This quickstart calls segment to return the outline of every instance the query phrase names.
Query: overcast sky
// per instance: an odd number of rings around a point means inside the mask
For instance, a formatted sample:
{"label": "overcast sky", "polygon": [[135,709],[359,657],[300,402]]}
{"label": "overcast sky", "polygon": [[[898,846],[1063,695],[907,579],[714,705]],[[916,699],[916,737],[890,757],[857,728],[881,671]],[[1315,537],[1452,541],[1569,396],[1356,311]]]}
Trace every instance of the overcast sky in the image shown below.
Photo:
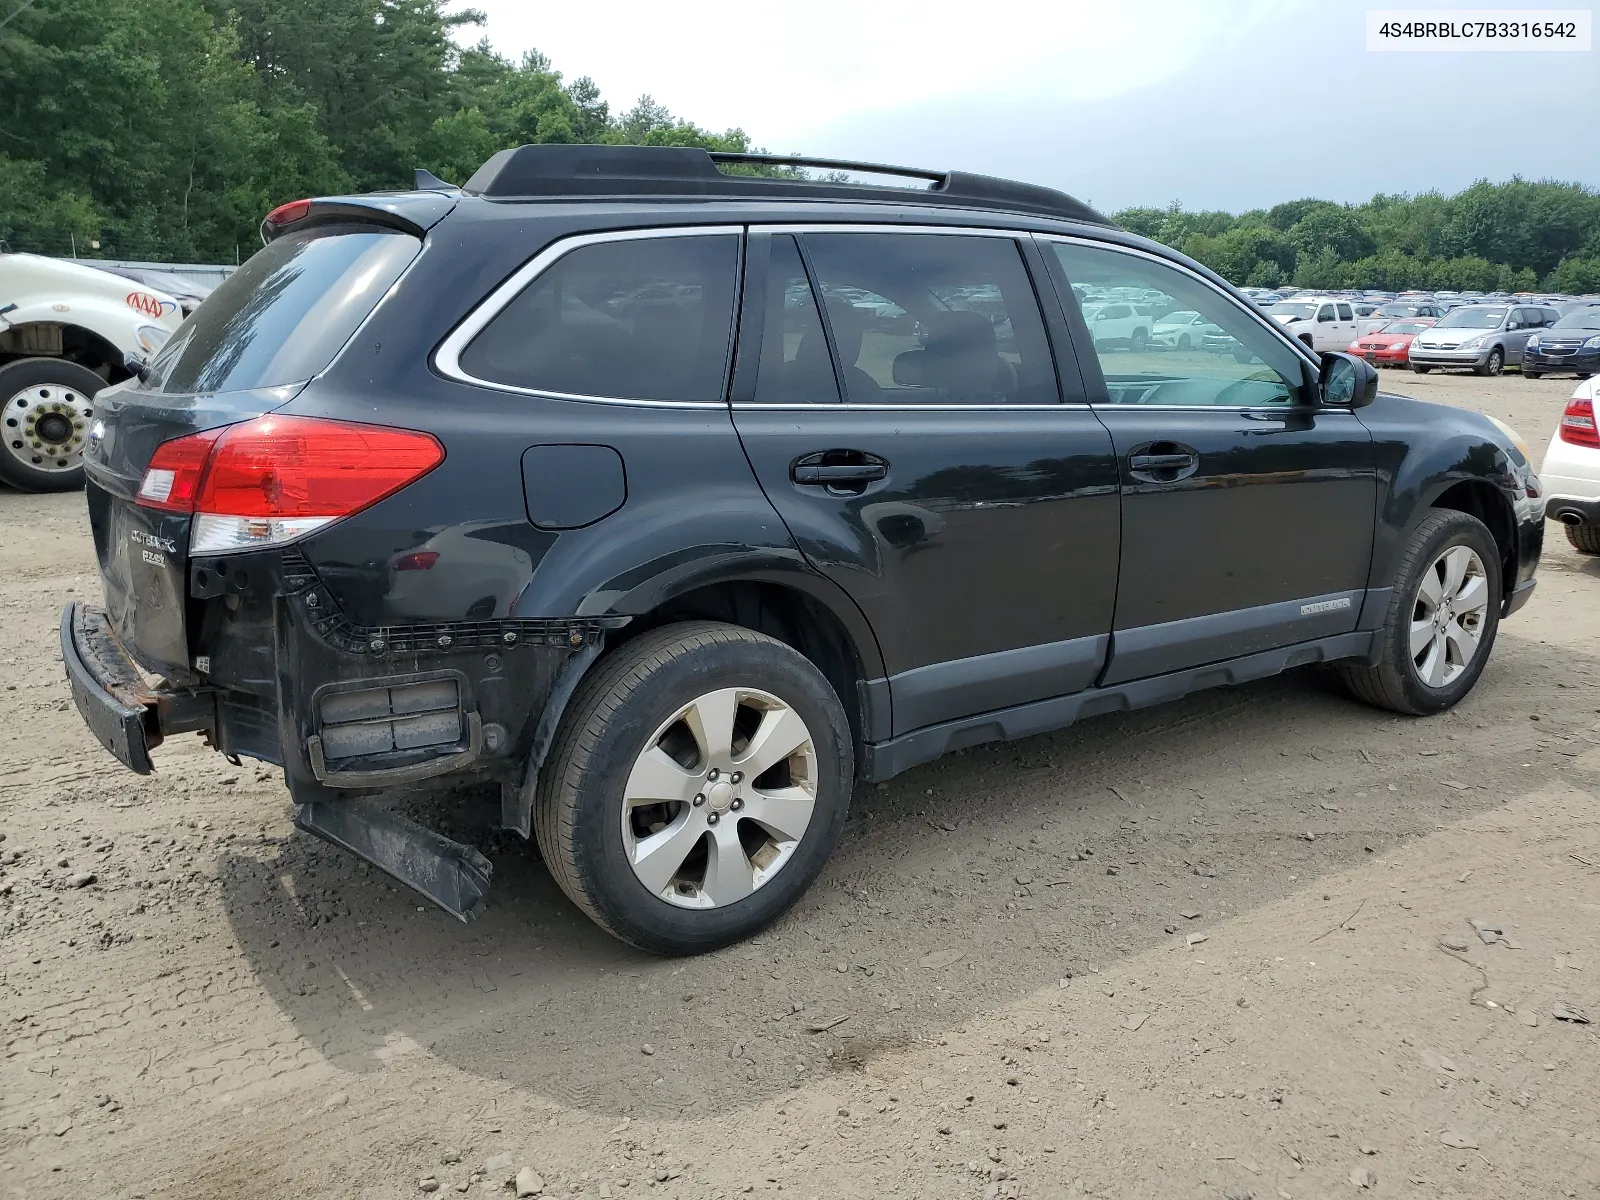
{"label": "overcast sky", "polygon": [[[768,150],[991,173],[1059,187],[1106,210],[1180,200],[1186,207],[1240,210],[1309,195],[1344,201],[1362,201],[1376,192],[1456,191],[1478,178],[1556,178],[1600,185],[1600,58],[1590,53],[1378,53],[1365,50],[1365,5],[1357,0],[1087,0],[885,4],[864,0],[698,0],[689,6],[616,0],[601,6],[506,0],[470,0],[489,15],[485,32],[498,50],[513,57],[537,47],[568,80],[588,74],[618,113],[646,92],[677,115],[716,130],[738,125]],[[1586,0],[1496,0],[1500,9],[1577,7]],[[1408,0],[1411,8],[1446,7],[1437,0]]]}

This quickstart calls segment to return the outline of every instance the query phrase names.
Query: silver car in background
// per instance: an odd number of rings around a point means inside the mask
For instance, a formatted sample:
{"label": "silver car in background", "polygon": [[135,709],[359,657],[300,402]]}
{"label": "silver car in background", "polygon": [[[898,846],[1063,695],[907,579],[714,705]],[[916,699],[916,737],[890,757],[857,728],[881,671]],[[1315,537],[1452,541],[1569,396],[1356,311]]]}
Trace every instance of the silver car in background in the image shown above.
{"label": "silver car in background", "polygon": [[1437,367],[1467,369],[1484,376],[1498,375],[1506,365],[1520,366],[1527,340],[1533,332],[1554,324],[1559,315],[1554,308],[1515,304],[1470,304],[1452,309],[1430,329],[1416,336],[1410,346],[1408,360],[1415,373],[1424,374]]}

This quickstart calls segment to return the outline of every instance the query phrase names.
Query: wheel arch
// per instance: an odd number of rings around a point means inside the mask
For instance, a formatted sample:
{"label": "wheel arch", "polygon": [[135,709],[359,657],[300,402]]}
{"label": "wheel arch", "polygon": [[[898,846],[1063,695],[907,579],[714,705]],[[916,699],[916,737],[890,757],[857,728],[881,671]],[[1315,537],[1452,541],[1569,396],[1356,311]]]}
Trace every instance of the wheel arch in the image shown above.
{"label": "wheel arch", "polygon": [[[610,652],[648,631],[691,620],[713,620],[767,634],[799,652],[818,668],[833,688],[846,713],[859,766],[863,761],[865,743],[889,737],[892,721],[885,670],[876,638],[861,612],[836,584],[804,570],[745,571],[722,578],[696,578],[661,596],[651,609],[633,614],[628,624],[608,637],[604,650]],[[533,739],[520,783],[503,786],[501,826],[530,837],[533,804],[544,763],[576,688],[604,656],[597,647],[573,656],[535,720]]]}
{"label": "wheel arch", "polygon": [[1512,504],[1502,491],[1484,479],[1465,479],[1444,485],[1431,500],[1421,516],[1432,510],[1456,510],[1475,517],[1487,527],[1494,539],[1500,559],[1502,596],[1509,595],[1515,583],[1517,571],[1516,548],[1516,519]]}
{"label": "wheel arch", "polygon": [[123,351],[106,335],[81,323],[42,321],[19,322],[0,333],[0,366],[36,358],[72,361],[96,372],[109,384],[128,378],[129,373],[123,365]]}
{"label": "wheel arch", "polygon": [[826,579],[803,572],[750,572],[696,583],[673,592],[647,613],[639,614],[612,642],[613,646],[662,625],[691,620],[713,620],[763,633],[797,650],[824,674],[845,708],[857,746],[888,735],[887,687],[868,683],[884,679],[884,668],[876,637],[853,602]]}

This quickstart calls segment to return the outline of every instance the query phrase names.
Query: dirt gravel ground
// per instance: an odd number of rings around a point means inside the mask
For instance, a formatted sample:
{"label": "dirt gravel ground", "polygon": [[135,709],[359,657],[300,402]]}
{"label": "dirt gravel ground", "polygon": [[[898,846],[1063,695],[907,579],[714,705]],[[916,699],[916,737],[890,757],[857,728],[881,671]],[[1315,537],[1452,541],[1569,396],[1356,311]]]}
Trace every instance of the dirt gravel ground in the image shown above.
{"label": "dirt gravel ground", "polygon": [[[316,1197],[513,1196],[512,1175],[549,1196],[1255,1197],[1589,1197],[1600,1195],[1600,605],[1600,560],[1581,560],[1552,525],[1537,596],[1503,631],[1480,687],[1452,715],[1404,720],[1347,701],[1323,672],[1305,671],[1008,745],[979,747],[858,794],[844,844],[797,911],[757,941],[693,961],[656,961],[615,944],[574,912],[519,840],[455,821],[496,863],[489,912],[466,928],[349,858],[291,831],[286,791],[270,769],[232,766],[188,739],[161,749],[152,778],[127,774],[94,743],[72,709],[55,650],[60,605],[98,590],[79,496],[27,497],[0,493],[0,999],[0,1197]],[[1506,418],[1542,453],[1573,381],[1385,375],[1386,385]]]}

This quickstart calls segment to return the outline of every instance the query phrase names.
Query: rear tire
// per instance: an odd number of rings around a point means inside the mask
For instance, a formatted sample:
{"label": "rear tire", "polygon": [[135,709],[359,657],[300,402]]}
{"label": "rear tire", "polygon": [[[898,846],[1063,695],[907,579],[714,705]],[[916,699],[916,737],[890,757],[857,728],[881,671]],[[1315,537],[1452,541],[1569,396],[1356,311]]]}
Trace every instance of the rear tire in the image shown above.
{"label": "rear tire", "polygon": [[[807,658],[771,637],[732,625],[689,621],[642,634],[599,661],[573,696],[541,776],[534,816],[539,849],[559,887],[591,918],[615,937],[654,954],[682,955],[708,952],[746,938],[776,919],[798,900],[819,873],[844,827],[854,770],[853,745],[845,710],[825,677]],[[798,731],[803,740],[772,767],[762,767],[762,746],[775,751]],[[750,779],[734,770],[750,764]]]}
{"label": "rear tire", "polygon": [[[1472,515],[1452,510],[1438,510],[1422,520],[1403,554],[1379,637],[1377,665],[1342,663],[1338,669],[1347,688],[1359,699],[1373,706],[1411,715],[1433,715],[1453,707],[1473,688],[1490,654],[1497,631],[1501,602],[1500,558],[1497,545],[1486,526]],[[1468,567],[1457,580],[1450,572],[1458,564]],[[1461,652],[1470,636],[1470,652]]]}
{"label": "rear tire", "polygon": [[1567,538],[1572,547],[1579,552],[1588,555],[1600,555],[1600,526],[1567,524],[1562,523]]}
{"label": "rear tire", "polygon": [[81,455],[96,393],[107,384],[98,374],[83,365],[59,358],[28,358],[0,367],[0,460],[0,480],[23,492],[48,492],[81,489],[84,478]]}

